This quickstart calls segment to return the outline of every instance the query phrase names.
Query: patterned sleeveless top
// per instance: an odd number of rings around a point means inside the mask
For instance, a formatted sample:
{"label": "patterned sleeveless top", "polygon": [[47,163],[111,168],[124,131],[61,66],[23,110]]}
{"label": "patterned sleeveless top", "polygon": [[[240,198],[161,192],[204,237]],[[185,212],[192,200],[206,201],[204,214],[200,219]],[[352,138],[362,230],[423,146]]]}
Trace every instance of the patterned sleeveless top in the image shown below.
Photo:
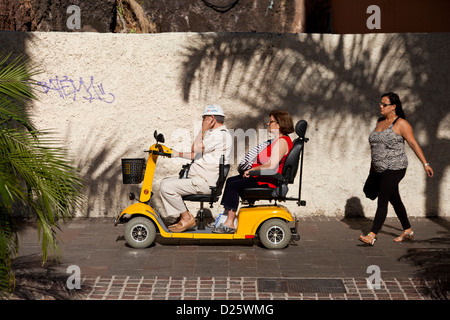
{"label": "patterned sleeveless top", "polygon": [[393,131],[393,127],[398,118],[386,129],[380,132],[373,130],[369,136],[369,141],[371,148],[371,154],[373,166],[376,172],[382,173],[386,170],[398,170],[407,168],[408,164],[408,160],[405,151],[404,138]]}

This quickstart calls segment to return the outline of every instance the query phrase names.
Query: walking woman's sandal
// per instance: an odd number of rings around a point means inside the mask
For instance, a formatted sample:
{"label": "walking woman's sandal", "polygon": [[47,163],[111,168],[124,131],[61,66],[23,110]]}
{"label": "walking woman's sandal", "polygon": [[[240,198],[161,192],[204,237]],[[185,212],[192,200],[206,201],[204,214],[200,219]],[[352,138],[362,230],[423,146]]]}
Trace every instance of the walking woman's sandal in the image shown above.
{"label": "walking woman's sandal", "polygon": [[[375,236],[374,238],[370,233],[365,236],[360,235],[359,240],[363,242],[372,246],[373,246],[376,240]],[[370,239],[367,238],[370,237]]]}
{"label": "walking woman's sandal", "polygon": [[394,242],[398,242],[409,241],[414,239],[414,233],[412,230],[410,233],[405,231],[398,237],[394,239]]}

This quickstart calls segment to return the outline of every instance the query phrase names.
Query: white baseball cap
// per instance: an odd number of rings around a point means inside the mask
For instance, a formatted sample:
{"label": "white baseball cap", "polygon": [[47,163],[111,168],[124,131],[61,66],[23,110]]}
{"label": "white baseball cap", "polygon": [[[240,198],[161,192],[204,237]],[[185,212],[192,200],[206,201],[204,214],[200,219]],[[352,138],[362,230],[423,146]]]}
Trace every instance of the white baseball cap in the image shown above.
{"label": "white baseball cap", "polygon": [[210,105],[206,106],[203,114],[202,115],[202,116],[213,115],[225,116],[223,110],[221,106],[217,105]]}

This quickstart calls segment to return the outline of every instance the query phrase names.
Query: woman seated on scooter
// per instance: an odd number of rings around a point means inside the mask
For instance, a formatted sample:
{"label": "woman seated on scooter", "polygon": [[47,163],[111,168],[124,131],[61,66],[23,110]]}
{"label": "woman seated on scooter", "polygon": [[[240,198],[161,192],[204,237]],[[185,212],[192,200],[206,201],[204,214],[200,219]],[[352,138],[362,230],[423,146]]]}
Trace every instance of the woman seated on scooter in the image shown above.
{"label": "woman seated on scooter", "polygon": [[[250,168],[243,171],[240,175],[232,177],[227,180],[221,204],[224,206],[224,213],[227,217],[226,221],[213,229],[213,233],[235,233],[235,226],[234,222],[239,203],[239,191],[243,188],[268,187],[276,188],[277,181],[274,178],[261,176],[250,176],[249,173],[252,170],[275,170],[281,174],[285,160],[293,145],[291,138],[287,135],[294,132],[293,121],[291,115],[286,111],[277,110],[270,112],[270,121],[267,123],[269,132],[274,138],[267,142],[267,146],[257,154],[256,158]],[[266,145],[260,144],[264,147]]]}

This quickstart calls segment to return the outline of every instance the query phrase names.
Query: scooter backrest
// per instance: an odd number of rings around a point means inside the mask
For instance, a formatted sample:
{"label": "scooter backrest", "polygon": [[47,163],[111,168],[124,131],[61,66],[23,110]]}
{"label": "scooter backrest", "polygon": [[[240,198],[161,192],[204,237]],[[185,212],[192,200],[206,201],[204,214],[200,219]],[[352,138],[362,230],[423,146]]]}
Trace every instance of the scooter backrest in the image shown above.
{"label": "scooter backrest", "polygon": [[293,147],[288,155],[284,164],[282,174],[285,178],[287,183],[293,183],[298,169],[300,154],[303,148],[305,141],[305,135],[307,127],[307,122],[304,120],[300,120],[295,127],[295,131],[299,137],[293,141]]}
{"label": "scooter backrest", "polygon": [[227,177],[230,169],[230,165],[228,164],[226,165],[224,164],[225,160],[225,158],[223,154],[220,159],[219,168],[219,177],[217,181],[216,186],[213,190],[216,196],[220,196],[222,192],[223,187]]}

